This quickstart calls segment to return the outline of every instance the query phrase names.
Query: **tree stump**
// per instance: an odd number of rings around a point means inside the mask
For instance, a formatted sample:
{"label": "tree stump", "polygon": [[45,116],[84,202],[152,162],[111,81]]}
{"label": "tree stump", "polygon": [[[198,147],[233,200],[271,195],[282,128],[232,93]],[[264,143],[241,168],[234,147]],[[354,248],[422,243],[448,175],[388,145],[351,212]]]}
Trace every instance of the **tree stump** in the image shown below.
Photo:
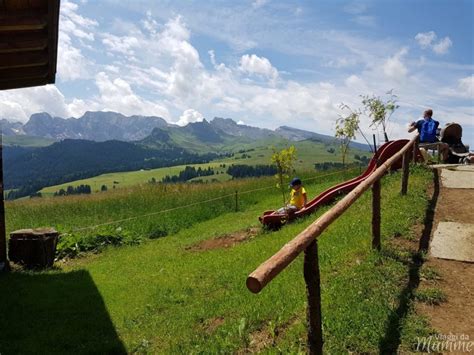
{"label": "tree stump", "polygon": [[12,262],[23,264],[28,267],[50,267],[54,264],[54,260],[59,233],[54,228],[41,228],[37,229],[24,229],[15,231],[10,233],[9,246],[9,258]]}

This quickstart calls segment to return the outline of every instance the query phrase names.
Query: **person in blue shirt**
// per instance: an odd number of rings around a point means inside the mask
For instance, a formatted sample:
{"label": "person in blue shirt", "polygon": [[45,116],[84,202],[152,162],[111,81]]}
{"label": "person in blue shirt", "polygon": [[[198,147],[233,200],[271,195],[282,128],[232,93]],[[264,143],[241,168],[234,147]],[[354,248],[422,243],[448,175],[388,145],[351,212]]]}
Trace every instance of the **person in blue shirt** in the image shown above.
{"label": "person in blue shirt", "polygon": [[[420,143],[438,143],[437,132],[439,122],[433,119],[433,113],[432,109],[428,109],[424,111],[423,118],[415,122],[412,122],[408,128],[408,132],[412,132],[418,130],[420,137]],[[439,154],[441,154],[443,161],[447,160],[449,152],[449,146],[445,143],[439,143]]]}

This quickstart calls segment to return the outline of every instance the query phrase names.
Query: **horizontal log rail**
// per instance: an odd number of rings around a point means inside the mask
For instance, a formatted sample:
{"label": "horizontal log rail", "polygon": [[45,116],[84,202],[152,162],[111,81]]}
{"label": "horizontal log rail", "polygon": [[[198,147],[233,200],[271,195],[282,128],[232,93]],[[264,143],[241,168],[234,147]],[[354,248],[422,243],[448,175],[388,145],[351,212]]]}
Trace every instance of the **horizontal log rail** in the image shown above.
{"label": "horizontal log rail", "polygon": [[275,254],[262,264],[253,272],[248,277],[246,283],[248,289],[254,293],[258,293],[302,252],[310,245],[312,241],[316,238],[333,222],[340,216],[367,190],[371,187],[373,183],[379,180],[395,162],[402,158],[403,154],[417,142],[418,135],[416,135],[398,152],[384,163],[379,166],[369,177],[360,184],[333,207],[325,213],[292,240],[286,244]]}

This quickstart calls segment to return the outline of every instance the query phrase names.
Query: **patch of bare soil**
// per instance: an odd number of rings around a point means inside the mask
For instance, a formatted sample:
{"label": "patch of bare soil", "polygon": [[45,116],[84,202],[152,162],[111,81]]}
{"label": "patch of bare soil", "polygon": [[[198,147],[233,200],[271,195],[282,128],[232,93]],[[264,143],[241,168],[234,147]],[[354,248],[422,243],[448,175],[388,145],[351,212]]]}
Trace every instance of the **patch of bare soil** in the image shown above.
{"label": "patch of bare soil", "polygon": [[252,238],[258,234],[261,229],[257,227],[254,227],[239,231],[233,233],[220,236],[212,239],[204,240],[196,244],[186,247],[186,250],[191,251],[202,251],[215,249],[230,248],[237,244]]}
{"label": "patch of bare soil", "polygon": [[[447,297],[447,301],[437,306],[431,306],[426,304],[418,303],[416,307],[417,311],[429,318],[432,326],[441,334],[468,335],[470,341],[474,340],[474,263],[446,260],[429,257],[423,267],[431,267],[437,270],[441,277],[441,280],[421,280],[420,288],[434,287],[442,290]],[[435,213],[432,234],[435,230],[439,222],[447,222],[474,223],[474,190],[466,189],[453,189],[441,187]]]}
{"label": "patch of bare soil", "polygon": [[435,213],[435,225],[439,222],[451,222],[470,223],[474,223],[474,190],[470,189],[453,189],[441,187],[440,193]]}
{"label": "patch of bare soil", "polygon": [[422,303],[417,303],[416,311],[428,317],[433,328],[441,334],[451,334],[459,335],[464,334],[469,336],[469,340],[474,341],[474,264],[434,258],[430,258],[424,266],[436,268],[442,279],[434,281],[422,280],[419,288],[435,287],[441,289],[447,297],[447,301],[437,306],[432,306]]}
{"label": "patch of bare soil", "polygon": [[206,333],[211,334],[220,326],[224,323],[224,318],[222,317],[214,317],[216,318],[208,319],[203,325],[204,329]]}
{"label": "patch of bare soil", "polygon": [[278,341],[279,337],[284,334],[287,329],[301,321],[301,316],[294,316],[286,322],[276,327],[273,331],[267,326],[253,332],[249,336],[249,343],[248,347],[238,352],[238,354],[248,354],[259,353],[266,349],[271,347],[275,345]]}

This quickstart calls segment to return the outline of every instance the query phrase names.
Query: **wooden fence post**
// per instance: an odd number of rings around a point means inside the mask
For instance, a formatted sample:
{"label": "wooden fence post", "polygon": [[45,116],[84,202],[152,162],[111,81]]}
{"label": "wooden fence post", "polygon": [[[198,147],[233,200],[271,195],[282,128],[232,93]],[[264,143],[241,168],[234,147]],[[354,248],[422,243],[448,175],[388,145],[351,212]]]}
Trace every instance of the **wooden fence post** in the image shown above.
{"label": "wooden fence post", "polygon": [[413,163],[415,164],[417,163],[417,159],[418,145],[418,141],[415,141],[413,145]]}
{"label": "wooden fence post", "polygon": [[402,167],[403,171],[402,174],[402,178],[401,195],[406,195],[407,193],[409,174],[409,159],[410,161],[409,152],[407,151],[403,154]]}
{"label": "wooden fence post", "polygon": [[381,182],[379,178],[372,184],[372,248],[377,250],[381,249],[381,191]]}
{"label": "wooden fence post", "polygon": [[319,355],[323,353],[322,321],[321,310],[321,299],[320,276],[318,252],[317,239],[314,239],[305,250],[304,263],[304,277],[306,285],[308,306],[307,304],[308,342],[308,346],[309,354]]}

